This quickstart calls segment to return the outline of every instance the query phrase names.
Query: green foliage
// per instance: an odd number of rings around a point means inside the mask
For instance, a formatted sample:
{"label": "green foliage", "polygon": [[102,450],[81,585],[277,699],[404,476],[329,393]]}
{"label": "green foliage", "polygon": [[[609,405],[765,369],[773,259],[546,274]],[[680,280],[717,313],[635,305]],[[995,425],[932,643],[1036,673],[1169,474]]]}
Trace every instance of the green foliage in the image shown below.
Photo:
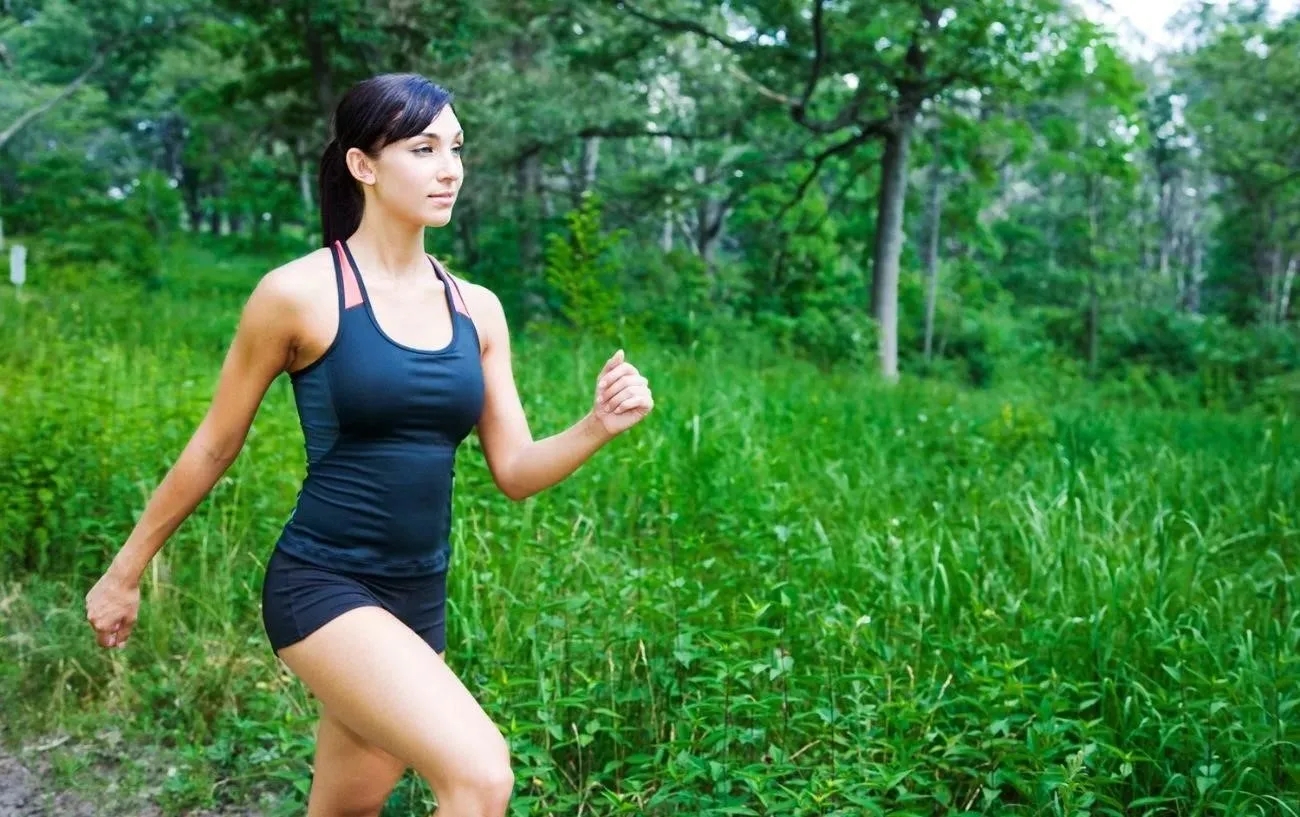
{"label": "green foliage", "polygon": [[[1294,414],[1134,407],[1131,394],[1091,387],[1063,398],[1005,383],[977,392],[914,379],[887,388],[854,366],[819,367],[780,358],[751,359],[747,336],[715,346],[647,347],[635,361],[668,392],[648,421],[602,451],[574,477],[521,505],[499,495],[473,436],[461,454],[450,582],[449,659],[509,741],[516,778],[513,814],[770,814],[775,815],[1111,813],[1261,814],[1300,783],[1291,713],[1300,702],[1300,628],[1288,605],[1297,577],[1289,549],[1298,532],[1292,499],[1300,487]],[[50,754],[67,784],[133,814],[154,806],[174,815],[236,803],[274,817],[303,813],[318,709],[266,647],[258,611],[261,570],[303,474],[301,441],[288,382],[273,383],[240,457],[146,571],[140,623],[127,650],[112,655],[96,647],[79,611],[86,590],[129,531],[150,492],[202,418],[245,291],[265,265],[215,247],[183,250],[193,274],[150,294],[104,285],[77,294],[32,288],[25,301],[0,296],[0,372],[8,421],[0,425],[0,488],[7,500],[0,522],[0,634],[9,652],[0,666],[0,718],[15,736],[68,735]],[[533,427],[559,430],[575,418],[584,395],[564,391],[597,371],[602,359],[563,338],[530,337],[515,373]],[[422,817],[433,809],[428,785],[408,777],[389,800],[385,817]]]}
{"label": "green foliage", "polygon": [[48,153],[36,161],[22,165],[18,175],[20,195],[2,209],[6,224],[31,235],[30,276],[46,275],[66,285],[81,286],[96,278],[120,278],[157,284],[161,262],[161,244],[171,233],[179,219],[180,198],[158,171],[145,171],[124,189],[113,189],[104,175],[93,172],[88,182],[84,165],[78,158],[66,153]]}
{"label": "green foliage", "polygon": [[602,233],[599,197],[590,194],[584,197],[581,206],[567,213],[568,235],[550,234],[546,237],[545,260],[545,278],[560,300],[559,308],[571,331],[582,337],[614,342],[627,324],[635,324],[635,319],[621,313],[623,298],[612,253],[625,234],[620,230]]}
{"label": "green foliage", "polygon": [[627,314],[634,315],[647,332],[662,341],[686,346],[699,342],[712,344],[723,340],[729,330],[737,328],[745,322],[720,295],[744,286],[743,271],[733,264],[716,265],[713,269],[695,253],[678,247],[666,253],[654,249],[632,248],[625,242],[617,249],[616,264],[621,271],[623,308]]}

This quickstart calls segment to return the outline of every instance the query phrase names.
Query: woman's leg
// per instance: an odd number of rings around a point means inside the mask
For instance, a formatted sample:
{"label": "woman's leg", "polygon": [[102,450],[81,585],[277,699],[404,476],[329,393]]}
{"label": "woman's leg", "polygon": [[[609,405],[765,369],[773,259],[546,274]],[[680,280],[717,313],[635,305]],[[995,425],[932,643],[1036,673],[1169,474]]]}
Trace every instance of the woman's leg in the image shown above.
{"label": "woman's leg", "polygon": [[312,783],[308,801],[307,817],[379,817],[388,797],[408,766],[405,762],[365,740],[331,713],[328,707],[322,706],[322,715],[318,726]]}
{"label": "woman's leg", "polygon": [[411,766],[430,783],[439,801],[438,817],[500,817],[505,814],[514,781],[507,744],[497,728],[438,654],[407,626],[381,607],[365,606],[346,611],[304,638],[277,653],[334,717],[365,741]]}

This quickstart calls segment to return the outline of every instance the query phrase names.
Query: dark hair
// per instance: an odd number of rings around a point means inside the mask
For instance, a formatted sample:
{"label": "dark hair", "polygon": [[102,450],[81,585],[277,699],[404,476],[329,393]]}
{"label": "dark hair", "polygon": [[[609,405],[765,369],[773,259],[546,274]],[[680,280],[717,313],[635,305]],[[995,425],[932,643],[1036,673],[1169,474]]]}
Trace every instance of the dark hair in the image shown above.
{"label": "dark hair", "polygon": [[417,135],[451,102],[452,93],[415,73],[389,73],[375,76],[353,85],[339,101],[332,119],[333,137],[322,153],[319,166],[318,182],[323,246],[329,246],[336,240],[344,239],[356,230],[360,223],[365,200],[358,182],[351,175],[344,160],[347,151],[354,146],[373,156],[388,144]]}

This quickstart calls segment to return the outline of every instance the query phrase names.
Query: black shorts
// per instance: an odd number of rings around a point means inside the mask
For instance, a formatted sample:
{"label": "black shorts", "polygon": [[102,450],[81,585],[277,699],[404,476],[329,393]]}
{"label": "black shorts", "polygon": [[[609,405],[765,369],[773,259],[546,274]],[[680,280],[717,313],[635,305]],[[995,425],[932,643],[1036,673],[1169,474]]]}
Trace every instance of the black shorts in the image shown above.
{"label": "black shorts", "polygon": [[262,614],[264,627],[273,649],[277,651],[302,639],[335,617],[353,608],[370,605],[386,609],[420,636],[439,654],[445,651],[446,571],[425,575],[393,577],[368,576],[342,570],[322,567],[292,555],[276,546],[267,563],[262,594]]}

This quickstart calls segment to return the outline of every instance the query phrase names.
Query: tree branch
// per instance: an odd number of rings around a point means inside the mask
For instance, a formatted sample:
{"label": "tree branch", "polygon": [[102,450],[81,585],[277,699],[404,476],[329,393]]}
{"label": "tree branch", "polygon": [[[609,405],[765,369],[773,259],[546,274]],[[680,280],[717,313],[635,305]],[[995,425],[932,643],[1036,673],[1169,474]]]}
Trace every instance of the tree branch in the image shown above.
{"label": "tree branch", "polygon": [[729,65],[728,70],[732,75],[753,86],[763,96],[784,106],[792,108],[799,106],[800,102],[794,98],[771,89],[735,65]]}
{"label": "tree branch", "polygon": [[861,79],[859,87],[851,98],[833,119],[825,120],[811,120],[807,118],[805,112],[802,108],[792,107],[792,117],[794,121],[811,131],[824,134],[834,133],[856,123],[867,98],[869,89],[865,79]]}
{"label": "tree branch", "polygon": [[693,33],[718,43],[729,49],[737,52],[751,50],[758,46],[748,41],[740,41],[717,34],[694,21],[677,18],[670,18],[658,17],[639,10],[629,3],[619,1],[618,6],[637,18],[671,31]]}
{"label": "tree branch", "polygon": [[859,133],[825,149],[813,157],[813,167],[800,184],[791,200],[786,203],[772,220],[778,225],[789,210],[800,201],[818,174],[826,160],[837,154],[849,151],[873,138],[884,134],[891,125],[892,119],[882,119],[863,126]]}
{"label": "tree branch", "polygon": [[69,96],[86,81],[89,76],[95,72],[102,66],[104,59],[104,54],[100,52],[95,54],[89,66],[76,78],[47,101],[27,111],[0,134],[0,151],[11,138],[27,124],[53,107],[58,103]]}
{"label": "tree branch", "polygon": [[814,44],[814,54],[812,67],[802,96],[796,106],[796,121],[806,108],[811,99],[819,80],[825,57],[825,41],[823,23],[823,14],[824,0],[816,0],[812,16],[812,24]]}
{"label": "tree branch", "polygon": [[666,137],[688,141],[706,140],[720,138],[726,134],[722,133],[694,133],[676,130],[662,130],[648,129],[640,125],[615,123],[606,125],[591,125],[583,128],[575,133],[573,137],[584,138],[596,136],[614,138]]}

